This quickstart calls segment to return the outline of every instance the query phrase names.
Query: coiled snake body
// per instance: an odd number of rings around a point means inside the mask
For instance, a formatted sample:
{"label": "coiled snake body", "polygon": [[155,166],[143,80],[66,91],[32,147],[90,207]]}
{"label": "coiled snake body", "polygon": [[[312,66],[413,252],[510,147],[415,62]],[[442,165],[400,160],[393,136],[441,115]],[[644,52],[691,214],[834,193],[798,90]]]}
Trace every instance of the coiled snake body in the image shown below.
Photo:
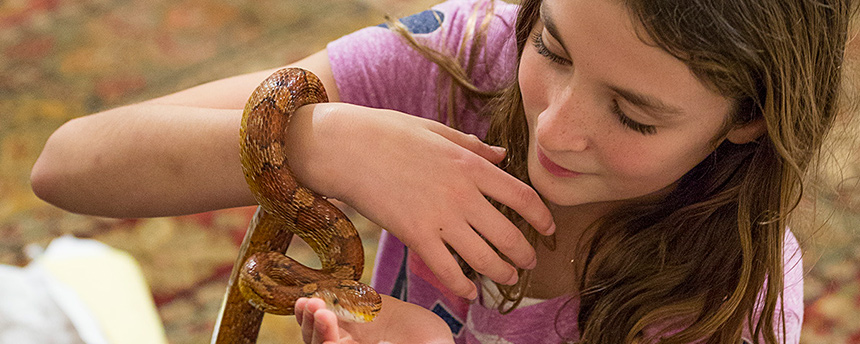
{"label": "coiled snake body", "polygon": [[[362,322],[371,321],[381,308],[381,298],[372,288],[357,281],[363,272],[364,255],[361,241],[354,226],[338,208],[313,191],[298,184],[286,161],[284,138],[293,112],[302,105],[327,101],[325,90],[318,78],[308,71],[296,68],[285,68],[276,72],[257,87],[246,104],[241,124],[241,161],[246,180],[260,206],[249,227],[237,265],[232,276],[225,307],[219,321],[222,333],[226,322],[244,322],[240,315],[238,320],[228,319],[230,308],[243,309],[237,302],[249,302],[260,311],[285,315],[293,314],[295,301],[300,297],[320,297],[341,319]],[[302,238],[319,256],[322,268],[318,270],[306,267],[283,254],[289,244],[290,232]],[[235,293],[236,283],[241,293]],[[222,338],[216,329],[219,343]],[[240,296],[248,300],[237,300]]]}

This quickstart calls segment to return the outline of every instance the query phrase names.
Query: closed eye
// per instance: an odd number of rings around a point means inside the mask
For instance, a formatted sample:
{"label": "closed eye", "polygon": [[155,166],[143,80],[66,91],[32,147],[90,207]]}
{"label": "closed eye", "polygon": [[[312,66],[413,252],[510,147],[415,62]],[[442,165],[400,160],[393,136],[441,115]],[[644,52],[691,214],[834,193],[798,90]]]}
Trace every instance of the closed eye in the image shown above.
{"label": "closed eye", "polygon": [[621,109],[617,101],[613,99],[612,111],[618,118],[618,119],[624,126],[628,128],[636,131],[644,135],[651,135],[656,134],[656,126],[643,124],[635,121],[625,114]]}
{"label": "closed eye", "polygon": [[572,61],[556,54],[549,50],[546,46],[543,40],[543,33],[540,31],[536,31],[538,32],[533,33],[531,38],[532,44],[536,49],[538,53],[553,62],[561,65],[568,66],[572,65]]}

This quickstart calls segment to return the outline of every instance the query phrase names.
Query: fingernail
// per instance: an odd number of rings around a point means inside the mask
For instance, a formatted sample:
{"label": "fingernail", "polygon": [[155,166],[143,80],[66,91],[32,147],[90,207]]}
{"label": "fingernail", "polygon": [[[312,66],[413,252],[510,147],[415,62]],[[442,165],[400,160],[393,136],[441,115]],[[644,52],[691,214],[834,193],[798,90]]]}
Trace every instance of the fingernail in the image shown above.
{"label": "fingernail", "polygon": [[550,227],[546,232],[546,235],[550,235],[553,234],[556,230],[556,224],[554,223],[552,223]]}
{"label": "fingernail", "polygon": [[502,155],[506,154],[506,149],[503,147],[495,146],[491,146],[492,149],[496,152]]}
{"label": "fingernail", "polygon": [[467,297],[470,300],[475,300],[477,297],[477,290],[473,289],[469,294]]}
{"label": "fingernail", "polygon": [[530,270],[535,268],[537,264],[537,260],[535,259],[525,268],[529,270]]}
{"label": "fingernail", "polygon": [[518,275],[516,271],[514,271],[513,275],[503,284],[508,285],[515,285],[518,280]]}

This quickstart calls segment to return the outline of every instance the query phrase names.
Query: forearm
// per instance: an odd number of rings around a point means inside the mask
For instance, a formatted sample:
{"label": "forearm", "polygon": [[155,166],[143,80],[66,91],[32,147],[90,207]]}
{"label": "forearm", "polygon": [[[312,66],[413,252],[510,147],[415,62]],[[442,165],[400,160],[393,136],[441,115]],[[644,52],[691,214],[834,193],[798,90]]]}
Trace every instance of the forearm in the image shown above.
{"label": "forearm", "polygon": [[239,160],[238,146],[241,111],[143,103],[76,119],[65,124],[52,135],[35,165],[31,177],[33,189],[39,197],[59,207],[73,212],[112,217],[144,217],[178,215],[252,204],[253,199],[245,183]]}
{"label": "forearm", "polygon": [[[215,81],[142,103],[115,109],[70,121],[55,132],[48,141],[32,172],[31,179],[33,190],[39,197],[64,209],[85,214],[119,217],[141,217],[179,215],[230,207],[255,204],[254,200],[244,180],[239,159],[239,132],[242,110],[249,94],[274,70],[265,70]],[[293,64],[314,72],[325,84],[331,101],[338,101],[338,94],[325,49]],[[292,133],[298,125],[295,116],[289,128]],[[312,112],[299,110],[296,114]]]}

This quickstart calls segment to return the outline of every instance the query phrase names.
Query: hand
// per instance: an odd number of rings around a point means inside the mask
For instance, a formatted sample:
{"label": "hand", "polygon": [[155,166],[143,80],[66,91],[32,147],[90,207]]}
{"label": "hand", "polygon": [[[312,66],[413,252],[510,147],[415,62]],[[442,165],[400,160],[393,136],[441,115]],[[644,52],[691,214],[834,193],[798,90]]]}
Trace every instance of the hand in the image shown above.
{"label": "hand", "polygon": [[313,111],[316,115],[294,118],[289,132],[291,165],[300,182],[312,189],[350,204],[360,213],[395,235],[421,258],[445,286],[459,296],[473,299],[478,295],[474,284],[464,276],[445,244],[449,245],[476,271],[499,283],[514,284],[517,278],[516,270],[492,250],[487,240],[519,267],[530,268],[535,265],[535,252],[517,227],[491,205],[486,196],[509,206],[541,232],[548,234],[555,228],[548,209],[534,190],[494,165],[504,159],[504,153],[480,141],[477,137],[460,132],[437,122],[393,111],[374,109],[339,103],[329,103],[302,107],[296,112]]}
{"label": "hand", "polygon": [[323,300],[316,298],[300,298],[297,302],[295,308],[296,320],[302,328],[302,334],[305,343],[319,344],[388,343],[453,343],[453,338],[449,328],[443,320],[428,310],[416,305],[404,302],[383,294],[383,308],[375,320],[369,323],[361,323],[339,322],[334,313],[326,309]]}

